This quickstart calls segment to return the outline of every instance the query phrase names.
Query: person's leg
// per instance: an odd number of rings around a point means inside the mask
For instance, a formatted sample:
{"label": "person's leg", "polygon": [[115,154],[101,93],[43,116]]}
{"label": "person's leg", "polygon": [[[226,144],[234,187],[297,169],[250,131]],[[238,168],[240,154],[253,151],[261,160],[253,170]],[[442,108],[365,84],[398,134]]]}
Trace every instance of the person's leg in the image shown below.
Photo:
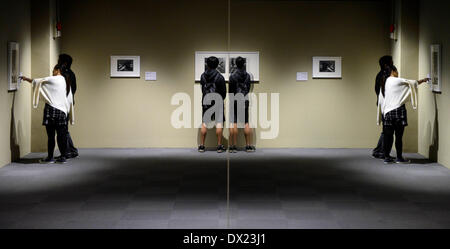
{"label": "person's leg", "polygon": [[373,149],[373,151],[372,155],[377,158],[383,158],[385,156],[384,153],[383,140],[384,142],[384,133],[382,132],[379,138],[376,148]]}
{"label": "person's leg", "polygon": [[229,130],[230,136],[229,140],[230,142],[230,146],[236,145],[237,143],[237,131],[238,133],[237,124],[235,123],[231,123],[230,126],[231,126]]}
{"label": "person's leg", "polygon": [[233,146],[234,144],[236,147],[237,143],[238,129],[238,125],[236,124],[234,124],[234,135],[233,140],[234,138],[233,142]]}
{"label": "person's leg", "polygon": [[61,156],[61,158],[67,158],[67,125],[60,125],[56,127],[57,137],[57,141]]}
{"label": "person's leg", "polygon": [[385,162],[387,162],[392,161],[389,156],[392,149],[394,132],[394,127],[392,126],[383,126],[383,130],[384,136],[383,144],[385,157]]}
{"label": "person's leg", "polygon": [[246,143],[247,146],[251,146],[252,144],[252,130],[249,125],[249,123],[246,123],[245,125],[244,132]]}
{"label": "person's leg", "polygon": [[78,149],[75,147],[73,142],[69,131],[67,131],[67,151],[70,155],[72,158],[72,156],[74,157],[78,156]]}
{"label": "person's leg", "polygon": [[56,131],[55,126],[50,125],[46,125],[46,129],[48,138],[48,157],[49,159],[53,159],[54,157],[55,141],[55,137]]}
{"label": "person's leg", "polygon": [[405,128],[403,125],[399,124],[400,125],[396,125],[395,130],[395,145],[397,153],[397,159],[398,159],[402,160],[403,158],[402,154],[403,144],[402,140],[404,132],[404,128]]}
{"label": "person's leg", "polygon": [[207,133],[207,128],[205,123],[202,123],[201,132],[201,145],[205,145],[205,141]]}
{"label": "person's leg", "polygon": [[217,123],[216,126],[216,133],[218,142],[217,151],[218,153],[222,153],[226,151],[225,147],[222,145],[223,129],[223,124],[221,123]]}
{"label": "person's leg", "polygon": [[229,139],[230,147],[232,147],[237,144],[237,136],[238,132],[237,123],[238,122],[237,111],[238,102],[236,101],[235,100],[233,106],[230,105],[230,137]]}
{"label": "person's leg", "polygon": [[216,124],[216,134],[218,142],[218,145],[222,145],[223,128],[223,127],[221,123],[217,123],[219,124]]}

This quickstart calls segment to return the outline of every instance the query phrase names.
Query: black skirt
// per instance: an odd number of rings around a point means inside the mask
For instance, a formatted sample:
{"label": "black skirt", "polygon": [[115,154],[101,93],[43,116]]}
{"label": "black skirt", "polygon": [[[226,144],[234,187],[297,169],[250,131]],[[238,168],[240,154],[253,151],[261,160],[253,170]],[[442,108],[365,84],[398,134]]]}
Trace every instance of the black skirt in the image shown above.
{"label": "black skirt", "polygon": [[62,111],[53,107],[48,104],[46,104],[44,110],[43,121],[43,125],[46,126],[50,125],[53,126],[58,126],[67,125],[67,121],[66,114]]}
{"label": "black skirt", "polygon": [[408,126],[407,117],[407,110],[405,105],[402,105],[402,106],[396,109],[385,114],[383,123],[385,126],[389,126],[398,125]]}

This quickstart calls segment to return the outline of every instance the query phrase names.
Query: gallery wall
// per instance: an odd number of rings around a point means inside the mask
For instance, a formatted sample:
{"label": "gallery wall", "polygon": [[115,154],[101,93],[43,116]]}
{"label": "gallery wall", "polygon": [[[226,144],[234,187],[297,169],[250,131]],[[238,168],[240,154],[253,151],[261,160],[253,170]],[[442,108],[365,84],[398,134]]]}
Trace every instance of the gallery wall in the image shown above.
{"label": "gallery wall", "polygon": [[[410,79],[418,79],[418,62],[419,22],[417,17],[419,14],[419,0],[394,0],[394,14],[393,18],[396,29],[395,39],[391,41],[391,52],[393,56],[394,64],[397,68],[399,72],[399,77]],[[410,148],[406,149],[408,151],[418,151],[418,111],[413,109],[413,108],[409,101],[405,104],[408,111],[408,126],[405,131],[403,139],[405,143],[409,144]],[[418,89],[425,88],[422,84]]]}
{"label": "gallery wall", "polygon": [[[55,38],[55,17],[56,7],[55,0],[31,1],[31,22],[32,60],[32,78],[40,78],[50,76],[53,68],[57,63],[58,56],[60,52],[60,38]],[[45,129],[42,125],[42,116],[45,102],[41,95],[40,105],[31,111],[32,118],[31,139],[32,151],[46,151],[47,142]]]}
{"label": "gallery wall", "polygon": [[450,26],[450,19],[447,14],[450,4],[446,1],[431,0],[433,1],[420,1],[420,24],[419,47],[419,77],[426,77],[430,72],[430,44],[441,44],[442,48],[442,94],[435,94],[431,92],[427,86],[419,90],[419,131],[418,135],[419,139],[419,152],[425,156],[435,160],[444,165],[450,168],[450,125],[450,114],[448,110],[450,103],[449,88],[450,90],[450,73],[449,69],[450,61],[450,34],[446,28]]}
{"label": "gallery wall", "polygon": [[[198,129],[176,129],[171,126],[171,114],[178,106],[171,106],[171,97],[178,92],[184,92],[194,97],[194,51],[260,51],[260,82],[252,89],[256,93],[280,93],[280,131],[277,139],[269,140],[259,139],[261,129],[256,129],[258,147],[370,148],[376,144],[381,128],[376,125],[376,100],[373,88],[375,76],[379,70],[378,57],[390,53],[389,29],[390,15],[385,1],[354,2],[350,1],[231,1],[230,24],[228,27],[228,1],[126,1],[104,1],[64,1],[62,52],[71,54],[74,58],[73,68],[77,75],[79,87],[76,97],[76,125],[70,128],[76,144],[81,148],[106,147],[195,147],[198,141]],[[110,55],[141,55],[141,79],[110,78]],[[313,56],[343,56],[343,79],[311,79]],[[41,126],[40,139],[33,139],[33,149],[45,151],[45,133]],[[145,71],[157,72],[157,82],[144,81],[143,75]],[[406,151],[417,151],[417,139],[406,139]],[[309,72],[309,80],[305,82],[296,82],[296,72]],[[409,129],[405,137],[412,137],[413,129]],[[215,139],[210,134],[210,144]]]}
{"label": "gallery wall", "polygon": [[24,0],[18,0],[13,2],[4,2],[0,11],[0,59],[0,77],[0,167],[10,163],[12,159],[16,159],[29,153],[31,141],[31,87],[26,84],[22,84],[19,91],[15,92],[7,92],[7,41],[15,41],[20,43],[20,71],[27,75],[31,75],[31,43],[30,20],[30,1]]}

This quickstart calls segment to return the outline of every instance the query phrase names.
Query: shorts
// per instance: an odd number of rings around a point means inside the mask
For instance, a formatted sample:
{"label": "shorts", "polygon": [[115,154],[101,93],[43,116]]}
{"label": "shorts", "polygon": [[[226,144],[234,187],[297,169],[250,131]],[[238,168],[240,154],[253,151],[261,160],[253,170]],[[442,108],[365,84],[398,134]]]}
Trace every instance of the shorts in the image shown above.
{"label": "shorts", "polygon": [[210,106],[203,105],[202,108],[202,122],[207,124],[208,123],[211,121],[214,121],[216,123],[223,123],[225,122],[225,118],[224,107],[222,107],[222,120],[218,119],[216,119],[216,115],[215,111],[209,119],[209,117],[205,117],[205,113],[212,107],[213,107],[212,105]]}
{"label": "shorts", "polygon": [[246,124],[249,123],[249,100],[245,101],[245,105],[244,114],[243,116],[242,113],[240,117],[238,117],[238,102],[236,99],[234,102],[234,106],[233,110],[230,102],[230,109],[229,107],[230,113],[230,123],[242,123]]}

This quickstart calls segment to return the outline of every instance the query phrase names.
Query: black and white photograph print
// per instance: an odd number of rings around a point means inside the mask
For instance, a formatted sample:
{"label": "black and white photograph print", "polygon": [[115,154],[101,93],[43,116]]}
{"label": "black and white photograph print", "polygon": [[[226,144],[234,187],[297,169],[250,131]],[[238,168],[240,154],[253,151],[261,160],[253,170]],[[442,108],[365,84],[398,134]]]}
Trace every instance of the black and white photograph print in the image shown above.
{"label": "black and white photograph print", "polygon": [[431,81],[431,90],[434,92],[440,93],[441,91],[441,84],[442,86],[441,79],[441,48],[440,44],[435,44],[431,45],[431,59],[430,63],[431,67],[430,73]]}
{"label": "black and white photograph print", "polygon": [[259,82],[259,51],[241,51],[237,52],[227,51],[195,51],[195,55],[194,62],[195,60],[194,71],[195,81],[197,84],[200,80],[201,76],[207,69],[206,61],[209,57],[213,56],[219,59],[219,64],[217,70],[219,72],[223,75],[225,81],[229,81],[229,77],[236,69],[236,60],[239,56],[245,59],[245,69],[251,76],[251,80],[254,82]]}
{"label": "black and white photograph print", "polygon": [[7,81],[8,85],[7,90],[10,91],[16,91],[18,88],[19,83],[20,67],[20,56],[19,43],[15,42],[8,42],[8,56],[7,60],[8,64],[8,79]]}
{"label": "black and white photograph print", "polygon": [[114,77],[121,78],[123,77],[128,78],[140,78],[140,56],[111,56],[111,76],[109,77],[116,78]]}
{"label": "black and white photograph print", "polygon": [[334,79],[332,78],[338,79],[342,78],[342,58],[340,57],[313,57],[313,78],[318,79],[325,78]]}
{"label": "black and white photograph print", "polygon": [[[230,71],[230,75],[234,73],[237,69],[236,62],[237,57],[234,57],[230,58],[230,66],[229,64]],[[247,60],[248,59],[244,58],[245,63],[244,68],[244,70],[248,70],[246,69],[247,65]]]}
{"label": "black and white photograph print", "polygon": [[319,72],[323,72],[334,73],[336,69],[335,67],[336,65],[335,61],[325,60],[319,62]]}
{"label": "black and white photograph print", "polygon": [[[217,68],[217,72],[218,70],[221,74],[225,74],[226,70],[226,62],[225,64],[226,58],[222,57],[218,57],[219,63],[218,67]],[[208,69],[207,64],[207,58],[204,59],[205,67],[205,72]]]}
{"label": "black and white photograph print", "polygon": [[117,65],[117,71],[122,72],[132,72],[134,67],[133,60],[118,60]]}

